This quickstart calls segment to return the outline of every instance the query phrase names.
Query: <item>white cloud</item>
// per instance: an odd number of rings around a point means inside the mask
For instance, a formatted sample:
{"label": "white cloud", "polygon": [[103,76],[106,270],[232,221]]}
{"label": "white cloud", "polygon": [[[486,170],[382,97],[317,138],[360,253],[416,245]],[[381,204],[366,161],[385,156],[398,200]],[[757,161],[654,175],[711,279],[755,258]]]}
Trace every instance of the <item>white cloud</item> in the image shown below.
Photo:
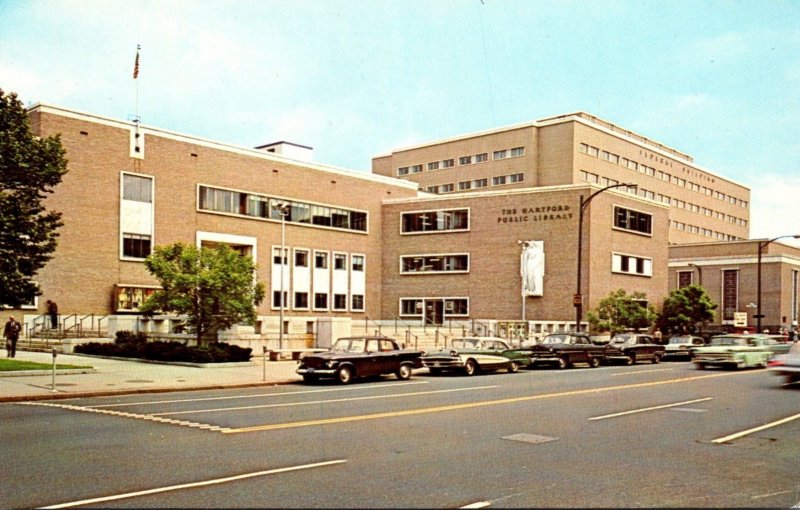
{"label": "white cloud", "polygon": [[[751,238],[772,238],[785,235],[793,235],[800,234],[800,177],[790,177],[771,174],[761,175],[751,190],[751,225],[750,232]],[[789,244],[800,246],[800,240],[786,239],[780,241]]]}

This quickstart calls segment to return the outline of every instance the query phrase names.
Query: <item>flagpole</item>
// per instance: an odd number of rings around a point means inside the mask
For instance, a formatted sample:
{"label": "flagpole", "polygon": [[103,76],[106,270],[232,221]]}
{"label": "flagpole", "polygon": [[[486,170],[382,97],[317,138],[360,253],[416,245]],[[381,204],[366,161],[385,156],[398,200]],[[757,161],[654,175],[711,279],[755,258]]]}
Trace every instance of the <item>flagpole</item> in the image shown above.
{"label": "flagpole", "polygon": [[140,120],[139,113],[139,83],[138,81],[140,52],[141,46],[137,44],[137,49],[133,74],[133,78],[136,82],[135,93],[135,116],[134,120],[135,126],[135,145],[134,149],[137,153],[140,151],[139,140],[140,136],[139,129]]}

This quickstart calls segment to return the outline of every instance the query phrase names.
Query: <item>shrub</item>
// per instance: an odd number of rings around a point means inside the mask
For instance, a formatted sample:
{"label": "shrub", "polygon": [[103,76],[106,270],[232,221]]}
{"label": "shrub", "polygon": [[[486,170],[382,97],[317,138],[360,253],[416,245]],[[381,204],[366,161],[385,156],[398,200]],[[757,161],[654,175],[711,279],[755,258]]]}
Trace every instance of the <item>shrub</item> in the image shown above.
{"label": "shrub", "polygon": [[114,344],[93,342],[75,346],[75,352],[79,353],[113,357],[135,358],[159,361],[206,363],[241,362],[250,360],[252,349],[220,342],[212,343],[206,346],[196,347],[189,347],[180,342],[174,341],[156,341],[148,342],[146,336],[142,333],[135,333],[128,331],[118,331],[116,340]]}

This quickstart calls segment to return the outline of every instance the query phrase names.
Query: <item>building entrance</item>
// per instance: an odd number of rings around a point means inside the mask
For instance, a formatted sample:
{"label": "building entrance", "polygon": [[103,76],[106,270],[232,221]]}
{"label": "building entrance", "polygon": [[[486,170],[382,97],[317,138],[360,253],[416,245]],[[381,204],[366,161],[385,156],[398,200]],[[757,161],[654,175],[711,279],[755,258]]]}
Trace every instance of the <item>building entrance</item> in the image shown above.
{"label": "building entrance", "polygon": [[443,324],[444,308],[444,299],[425,299],[425,314],[424,319],[427,324],[438,325]]}

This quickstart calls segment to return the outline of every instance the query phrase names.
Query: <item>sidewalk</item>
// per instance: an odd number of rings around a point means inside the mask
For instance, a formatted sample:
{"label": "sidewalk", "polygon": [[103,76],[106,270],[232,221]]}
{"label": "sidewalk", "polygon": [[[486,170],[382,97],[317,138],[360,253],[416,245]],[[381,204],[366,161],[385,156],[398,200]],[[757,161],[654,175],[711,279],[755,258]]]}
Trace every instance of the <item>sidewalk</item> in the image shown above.
{"label": "sidewalk", "polygon": [[[54,379],[52,370],[19,373],[11,372],[0,372],[0,402],[43,400],[139,393],[243,387],[281,384],[303,381],[295,372],[297,361],[265,361],[260,356],[245,363],[224,363],[187,366],[138,361],[111,359],[80,355],[58,354],[55,363],[93,367],[88,370],[57,370]],[[17,350],[16,359],[47,364],[52,366],[53,356],[49,353],[21,351]],[[6,351],[0,348],[0,356],[6,358]]]}

